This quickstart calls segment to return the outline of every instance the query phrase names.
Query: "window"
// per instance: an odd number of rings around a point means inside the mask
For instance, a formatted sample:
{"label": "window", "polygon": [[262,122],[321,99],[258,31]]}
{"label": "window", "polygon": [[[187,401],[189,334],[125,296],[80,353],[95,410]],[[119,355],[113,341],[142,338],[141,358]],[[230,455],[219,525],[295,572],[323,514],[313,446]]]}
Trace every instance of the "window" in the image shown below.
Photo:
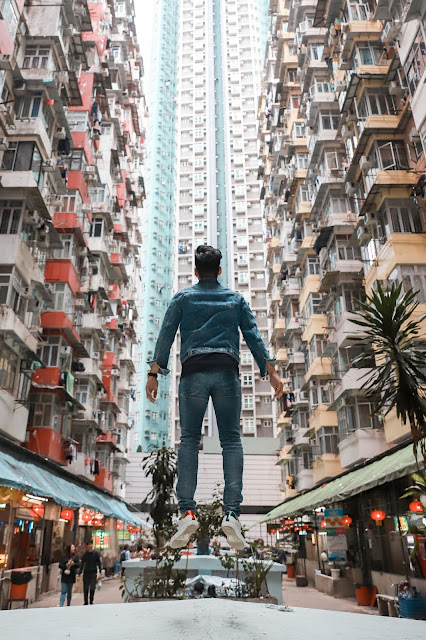
{"label": "window", "polygon": [[253,382],[253,378],[251,374],[244,374],[243,377],[243,386],[252,386]]}
{"label": "window", "polygon": [[37,146],[34,142],[10,142],[8,149],[3,153],[2,169],[12,171],[32,171],[34,178],[40,188],[42,186],[43,178],[43,174],[41,168],[42,160],[41,155]]}
{"label": "window", "polygon": [[103,218],[97,217],[99,218],[94,218],[90,229],[90,236],[93,237],[102,237],[103,235],[103,228],[104,222]]}
{"label": "window", "polygon": [[409,169],[409,164],[407,158],[404,142],[401,140],[396,140],[394,141],[384,142],[380,144],[376,143],[376,155],[380,169],[387,170],[394,170]]}
{"label": "window", "polygon": [[52,296],[54,303],[54,308],[59,311],[63,311],[72,319],[73,314],[74,310],[74,296],[72,291],[68,284],[64,283],[53,283],[52,286]]}
{"label": "window", "polygon": [[150,433],[150,440],[153,441],[157,441],[157,433],[153,431],[153,432]]}
{"label": "window", "polygon": [[243,421],[243,433],[254,433],[255,431],[255,426],[254,419],[252,418],[245,418]]}
{"label": "window", "polygon": [[294,109],[298,109],[300,106],[300,97],[297,95],[291,95],[290,100],[290,108]]}
{"label": "window", "polygon": [[157,420],[158,418],[158,412],[153,411],[151,415],[151,416],[153,420]]}
{"label": "window", "polygon": [[247,246],[247,236],[245,235],[238,235],[237,238],[237,246]]}
{"label": "window", "polygon": [[249,281],[249,275],[247,271],[240,271],[238,274],[238,282],[241,284],[247,284]]}
{"label": "window", "polygon": [[8,391],[12,394],[15,390],[16,384],[19,373],[19,360],[17,355],[3,342],[0,347],[0,388]]}
{"label": "window", "polygon": [[0,201],[0,234],[17,234],[19,231],[21,220],[21,216],[23,212],[23,207],[24,203],[21,201],[11,200],[9,201]]}
{"label": "window", "polygon": [[336,130],[338,127],[340,118],[338,114],[328,113],[322,113],[319,120],[320,124],[320,130]]}
{"label": "window", "polygon": [[402,265],[393,270],[389,276],[389,280],[396,280],[403,283],[403,291],[408,292],[412,290],[418,292],[416,297],[420,303],[426,303],[426,265]]}
{"label": "window", "polygon": [[306,153],[299,153],[297,154],[296,155],[296,165],[297,169],[307,169],[309,164],[308,159],[308,154]]}
{"label": "window", "polygon": [[[422,79],[422,77],[426,68],[426,49],[424,35],[421,28],[420,28],[417,33],[413,44],[409,52],[408,57],[404,65],[404,68],[411,96],[413,96]],[[423,24],[425,25],[425,20]]]}
{"label": "window", "polygon": [[251,352],[247,351],[242,351],[241,358],[241,363],[244,365],[251,365],[253,360]]}
{"label": "window", "polygon": [[1,10],[2,14],[2,19],[5,23],[6,27],[11,35],[12,40],[14,40],[17,32],[19,21],[19,14],[15,7],[15,3],[11,0],[4,0]]}
{"label": "window", "polygon": [[246,253],[238,253],[237,260],[237,264],[240,265],[247,265],[248,263],[248,254]]}
{"label": "window", "polygon": [[34,45],[30,44],[32,45],[27,45],[23,61],[23,68],[26,69],[32,68],[41,69],[46,69],[49,67],[50,53],[50,47],[43,45]]}
{"label": "window", "polygon": [[243,398],[243,409],[253,409],[253,396],[251,395],[244,395]]}
{"label": "window", "polygon": [[262,426],[265,428],[271,428],[272,426],[272,420],[270,419],[266,419],[262,421]]}
{"label": "window", "polygon": [[311,44],[310,47],[310,60],[313,61],[321,61],[322,59],[324,47],[322,44]]}
{"label": "window", "polygon": [[11,307],[15,313],[23,322],[27,308],[27,298],[25,295],[25,291],[28,287],[17,269],[11,266],[0,265],[0,304],[5,304]]}
{"label": "window", "polygon": [[271,402],[271,397],[269,396],[262,396],[261,398],[261,402],[264,404],[270,404]]}
{"label": "window", "polygon": [[204,222],[202,221],[195,221],[194,224],[194,231],[199,232],[205,231],[204,230]]}

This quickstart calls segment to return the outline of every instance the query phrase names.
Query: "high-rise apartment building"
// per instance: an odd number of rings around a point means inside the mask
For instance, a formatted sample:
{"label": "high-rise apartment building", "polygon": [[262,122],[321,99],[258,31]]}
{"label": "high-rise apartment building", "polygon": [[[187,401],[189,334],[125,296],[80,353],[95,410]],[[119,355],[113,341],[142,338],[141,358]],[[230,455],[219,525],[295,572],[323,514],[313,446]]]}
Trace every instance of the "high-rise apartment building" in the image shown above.
{"label": "high-rise apartment building", "polygon": [[[95,512],[125,520],[118,498],[124,498],[129,435],[135,419],[134,354],[137,332],[137,305],[139,277],[140,214],[145,195],[142,168],[143,66],[136,37],[133,0],[104,1],[66,0],[52,4],[47,0],[27,4],[20,0],[1,3],[0,24],[0,455],[8,458],[2,459],[0,485],[29,491],[49,503],[45,516],[60,542],[70,533],[59,520],[58,504],[74,508],[75,528],[89,526]],[[34,543],[41,554],[42,535],[36,515],[14,499],[6,499],[9,520],[0,522],[1,558],[10,567],[25,561],[26,545]],[[17,537],[17,555],[8,559],[6,522]],[[82,521],[77,506],[93,509],[90,519]],[[43,544],[44,557],[51,558],[51,535]],[[109,519],[109,535],[116,542],[115,520]],[[91,524],[103,526],[100,517]],[[19,524],[10,527],[19,513]]]}
{"label": "high-rise apartment building", "polygon": [[417,290],[421,309],[426,302],[425,185],[426,120],[425,3],[387,0],[320,2],[316,0],[271,1],[272,19],[265,70],[260,129],[264,177],[264,215],[268,226],[269,312],[273,320],[272,342],[287,389],[278,419],[284,498],[290,498],[410,439],[409,427],[401,424],[394,412],[378,417],[374,412],[374,399],[367,397],[363,386],[365,370],[357,369],[354,360],[361,350],[354,340],[359,330],[352,321],[365,294],[375,290],[377,283],[402,282],[405,290]]}
{"label": "high-rise apartment building", "polygon": [[144,452],[152,445],[162,444],[163,440],[169,441],[170,376],[162,380],[157,401],[154,406],[147,400],[145,392],[147,361],[152,357],[164,313],[172,294],[174,259],[176,147],[177,78],[179,3],[160,0],[156,5],[154,51],[151,63],[152,71],[150,80],[149,147],[148,199],[144,211],[142,234],[143,240],[141,278],[140,337],[140,371],[138,387],[138,414],[136,424],[136,436],[132,448],[142,448]]}

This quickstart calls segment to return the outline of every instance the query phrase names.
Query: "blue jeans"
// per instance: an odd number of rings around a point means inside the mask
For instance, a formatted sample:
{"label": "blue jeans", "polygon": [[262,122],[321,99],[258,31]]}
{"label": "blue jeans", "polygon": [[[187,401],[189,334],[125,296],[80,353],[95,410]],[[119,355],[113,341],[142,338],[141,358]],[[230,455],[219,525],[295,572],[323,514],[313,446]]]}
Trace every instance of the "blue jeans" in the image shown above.
{"label": "blue jeans", "polygon": [[181,438],[178,453],[178,480],[176,489],[180,513],[195,509],[194,496],[197,484],[198,462],[198,454],[201,437],[202,422],[211,396],[215,411],[223,457],[223,467],[225,484],[224,493],[224,512],[233,511],[236,516],[240,516],[242,499],[243,453],[240,434],[241,393],[240,379],[236,372],[224,371],[210,371],[192,374],[182,378],[179,387],[179,403]]}
{"label": "blue jeans", "polygon": [[72,594],[73,587],[73,583],[71,583],[61,582],[61,587],[60,604],[61,608],[65,603],[65,599],[67,599],[67,606],[70,606]]}

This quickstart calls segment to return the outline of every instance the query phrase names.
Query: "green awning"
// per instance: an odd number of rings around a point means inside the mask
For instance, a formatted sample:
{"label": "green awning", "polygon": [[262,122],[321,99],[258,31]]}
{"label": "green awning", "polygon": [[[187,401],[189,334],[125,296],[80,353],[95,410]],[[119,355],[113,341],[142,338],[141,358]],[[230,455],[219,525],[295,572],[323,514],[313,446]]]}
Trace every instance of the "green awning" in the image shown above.
{"label": "green awning", "polygon": [[417,465],[413,451],[413,445],[411,444],[382,458],[344,475],[294,498],[287,500],[269,512],[252,526],[286,516],[291,516],[311,511],[320,506],[327,505],[344,500],[350,497],[409,474],[417,470]]}
{"label": "green awning", "polygon": [[0,452],[0,485],[19,489],[37,496],[50,498],[60,505],[72,508],[84,507],[98,511],[109,517],[114,517],[134,525],[152,528],[149,524],[130,511],[126,503],[95,490],[84,487],[45,468],[38,464],[19,459],[6,452]]}

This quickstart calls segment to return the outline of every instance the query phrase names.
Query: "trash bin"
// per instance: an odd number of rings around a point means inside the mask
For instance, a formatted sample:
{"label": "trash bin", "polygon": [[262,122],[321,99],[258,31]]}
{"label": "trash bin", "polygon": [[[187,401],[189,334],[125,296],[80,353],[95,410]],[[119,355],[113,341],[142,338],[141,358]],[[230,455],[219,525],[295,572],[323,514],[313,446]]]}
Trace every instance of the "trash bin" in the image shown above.
{"label": "trash bin", "polygon": [[420,620],[426,620],[426,606],[425,602],[420,594],[409,597],[405,597],[400,594],[398,598],[399,604],[400,614],[402,618],[408,618]]}
{"label": "trash bin", "polygon": [[26,597],[27,588],[28,584],[33,578],[31,571],[28,571],[28,569],[16,569],[12,570],[11,577],[11,586],[9,596],[9,600],[24,600]]}

